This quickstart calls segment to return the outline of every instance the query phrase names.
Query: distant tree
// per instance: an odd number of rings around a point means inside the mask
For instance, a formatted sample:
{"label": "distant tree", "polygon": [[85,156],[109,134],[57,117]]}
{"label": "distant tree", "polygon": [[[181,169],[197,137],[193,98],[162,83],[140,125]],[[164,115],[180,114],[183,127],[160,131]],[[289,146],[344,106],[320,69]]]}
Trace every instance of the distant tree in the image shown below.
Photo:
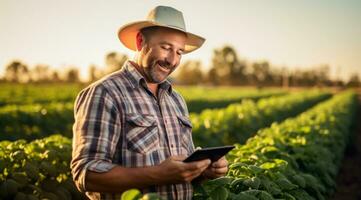
{"label": "distant tree", "polygon": [[210,70],[208,73],[208,80],[214,84],[231,85],[238,85],[243,82],[246,78],[244,70],[246,66],[241,62],[239,60],[236,52],[233,48],[229,46],[222,47],[224,48],[214,50],[212,61],[212,65]]}
{"label": "distant tree", "polygon": [[27,66],[20,61],[16,60],[11,62],[5,67],[5,79],[6,81],[23,83],[27,82],[29,79],[29,71]]}
{"label": "distant tree", "polygon": [[122,68],[123,65],[128,58],[127,55],[116,52],[111,52],[107,54],[105,58],[106,67],[107,67],[106,73],[111,73],[118,70]]}
{"label": "distant tree", "polygon": [[56,71],[52,71],[51,76],[51,82],[60,82],[61,80],[61,79],[58,72]]}
{"label": "distant tree", "polygon": [[349,80],[346,85],[346,86],[351,87],[359,87],[361,86],[360,79],[358,74],[355,73],[351,75]]}
{"label": "distant tree", "polygon": [[254,84],[260,87],[265,86],[272,85],[273,83],[274,76],[271,71],[270,66],[270,65],[267,61],[263,61],[261,62],[256,62],[252,64],[252,70],[253,84]]}
{"label": "distant tree", "polygon": [[207,76],[206,77],[206,82],[207,82],[213,85],[219,85],[221,80],[218,77],[217,73],[216,68],[212,67],[208,72]]}
{"label": "distant tree", "polygon": [[88,69],[89,71],[89,82],[93,82],[97,79],[96,74],[96,66],[94,65],[90,65]]}
{"label": "distant tree", "polygon": [[52,77],[50,76],[52,75],[50,69],[48,65],[40,64],[37,64],[33,70],[31,70],[31,77],[33,81],[40,82],[46,82],[50,81]]}
{"label": "distant tree", "polygon": [[69,69],[66,73],[66,81],[71,83],[80,82],[79,70],[77,68],[73,68],[73,67]]}
{"label": "distant tree", "polygon": [[329,86],[331,85],[330,80],[330,69],[329,65],[324,64],[317,67],[313,70],[313,72],[316,77],[315,84],[318,86]]}
{"label": "distant tree", "polygon": [[178,83],[182,84],[189,85],[201,84],[203,81],[203,75],[204,77],[202,70],[201,71],[202,66],[200,61],[189,61],[191,60],[187,61],[180,66],[179,67],[176,77],[175,77]]}

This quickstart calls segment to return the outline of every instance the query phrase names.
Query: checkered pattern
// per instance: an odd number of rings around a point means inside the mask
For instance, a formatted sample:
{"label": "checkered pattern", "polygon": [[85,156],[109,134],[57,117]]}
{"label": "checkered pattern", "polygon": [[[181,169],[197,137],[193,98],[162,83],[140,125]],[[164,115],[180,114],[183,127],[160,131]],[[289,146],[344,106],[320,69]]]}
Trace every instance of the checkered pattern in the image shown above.
{"label": "checkered pattern", "polygon": [[[131,63],[127,61],[122,69],[92,84],[80,92],[76,100],[74,110],[75,122],[73,126],[73,148],[71,166],[74,181],[81,191],[86,191],[85,174],[87,170],[98,172],[105,172],[117,165],[125,167],[138,167],[158,165],[171,155],[190,155],[194,150],[191,132],[192,127],[184,99],[173,89],[168,80],[159,85],[159,98],[155,97],[147,87],[144,79]],[[165,199],[192,199],[192,184],[184,183],[185,184],[161,185],[155,185],[149,188],[141,190],[143,193],[156,192]],[[120,194],[85,192],[90,199],[120,199]]]}

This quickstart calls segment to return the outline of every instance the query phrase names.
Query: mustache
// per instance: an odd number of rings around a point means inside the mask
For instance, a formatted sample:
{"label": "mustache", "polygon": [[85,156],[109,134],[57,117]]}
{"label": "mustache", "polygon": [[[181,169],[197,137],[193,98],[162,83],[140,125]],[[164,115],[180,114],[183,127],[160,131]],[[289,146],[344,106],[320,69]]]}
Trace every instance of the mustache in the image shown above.
{"label": "mustache", "polygon": [[175,66],[172,66],[169,62],[165,61],[157,61],[156,63],[163,67],[168,68],[166,69],[171,69]]}

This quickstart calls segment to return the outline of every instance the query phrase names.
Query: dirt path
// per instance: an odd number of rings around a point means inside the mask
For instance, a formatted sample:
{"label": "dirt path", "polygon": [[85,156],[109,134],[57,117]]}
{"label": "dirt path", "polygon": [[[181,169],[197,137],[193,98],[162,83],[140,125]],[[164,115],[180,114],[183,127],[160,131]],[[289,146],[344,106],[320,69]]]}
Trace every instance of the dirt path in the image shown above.
{"label": "dirt path", "polygon": [[330,200],[361,200],[361,94],[359,91],[359,106],[357,115],[356,119],[358,123],[355,125],[353,134],[354,132],[353,138],[346,151],[345,155],[339,174],[337,178],[337,189],[334,195]]}

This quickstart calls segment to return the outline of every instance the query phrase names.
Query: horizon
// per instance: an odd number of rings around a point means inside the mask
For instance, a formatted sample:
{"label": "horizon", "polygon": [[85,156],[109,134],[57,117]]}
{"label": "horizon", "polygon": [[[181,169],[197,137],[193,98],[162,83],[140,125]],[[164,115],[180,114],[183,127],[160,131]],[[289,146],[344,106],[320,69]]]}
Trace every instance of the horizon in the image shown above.
{"label": "horizon", "polygon": [[344,81],[352,73],[357,73],[361,78],[361,11],[361,1],[353,0],[344,1],[336,0],[329,1],[321,0],[316,2],[308,0],[300,2],[289,2],[285,0],[263,1],[240,1],[214,2],[206,4],[199,1],[184,1],[180,2],[158,1],[144,1],[140,2],[124,1],[110,1],[106,3],[83,1],[64,1],[57,3],[43,0],[23,2],[19,4],[9,0],[2,0],[0,4],[0,26],[2,30],[0,34],[0,74],[4,73],[5,65],[13,60],[18,59],[31,67],[37,64],[47,64],[57,71],[67,66],[74,66],[79,67],[82,76],[86,75],[88,67],[93,64],[99,67],[105,66],[104,59],[106,54],[112,51],[126,54],[130,59],[133,55],[131,51],[122,46],[116,35],[118,28],[123,24],[144,19],[150,9],[158,5],[164,5],[171,6],[183,12],[186,21],[187,31],[203,36],[207,39],[203,47],[193,53],[183,56],[182,63],[188,60],[201,60],[206,70],[210,64],[213,50],[228,45],[232,46],[238,54],[239,58],[253,62],[263,60],[267,61],[273,66],[287,67],[291,70],[296,68],[307,69],[324,64],[330,65],[331,78],[341,77]]}

